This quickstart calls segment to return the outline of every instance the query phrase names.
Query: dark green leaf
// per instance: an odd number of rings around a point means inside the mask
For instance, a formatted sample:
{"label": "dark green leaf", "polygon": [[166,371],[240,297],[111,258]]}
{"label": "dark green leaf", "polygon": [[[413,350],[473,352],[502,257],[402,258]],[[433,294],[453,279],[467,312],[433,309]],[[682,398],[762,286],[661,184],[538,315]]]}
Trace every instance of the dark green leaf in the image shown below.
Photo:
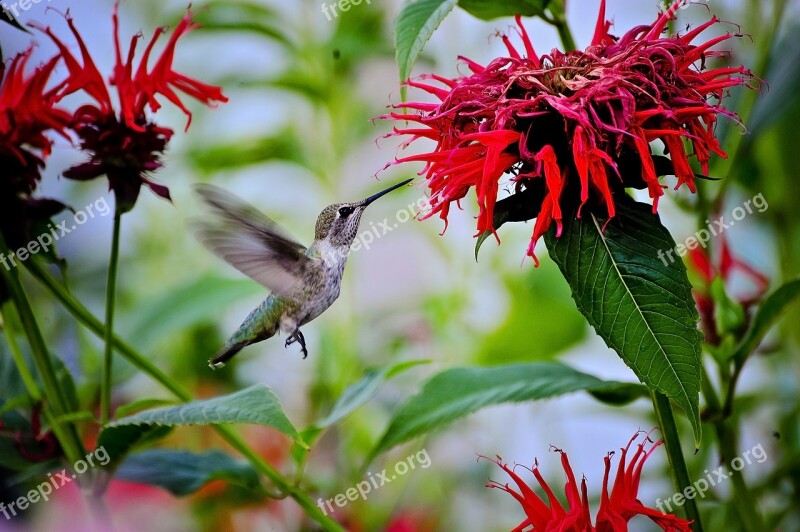
{"label": "dark green leaf", "polygon": [[602,386],[591,391],[590,394],[601,402],[616,406],[622,406],[641,398],[650,398],[650,393],[647,387],[637,383],[611,383],[606,386]]}
{"label": "dark green leaf", "polygon": [[485,407],[510,402],[518,402],[545,399],[577,391],[603,389],[620,383],[606,382],[561,364],[544,362],[490,367],[475,367],[451,369],[436,375],[426,383],[420,393],[406,401],[395,413],[388,428],[370,456],[370,460],[379,454],[405,441],[433,430],[442,428],[454,421]]}
{"label": "dark green leaf", "polygon": [[511,16],[518,14],[525,16],[542,16],[550,0],[505,0],[500,3],[495,0],[458,0],[458,6],[476,17],[484,20],[488,20],[500,17]]}
{"label": "dark green leaf", "polygon": [[[417,58],[435,30],[456,5],[457,0],[407,0],[403,6],[397,18],[395,29],[396,59],[399,70],[400,81],[405,82],[409,77]],[[405,89],[401,95],[405,100]]]}
{"label": "dark green leaf", "polygon": [[556,238],[553,230],[547,233],[546,241],[550,254],[569,283],[578,308],[608,345],[615,350],[643,383],[673,399],[686,413],[693,427],[697,445],[700,439],[699,394],[701,367],[701,335],[697,329],[698,316],[684,264],[680,260],[669,262],[664,254],[675,247],[675,242],[650,206],[629,200],[617,201],[617,215],[603,228],[607,221],[593,214],[585,214],[582,218],[565,221],[561,238]]}
{"label": "dark green leaf", "polygon": [[200,453],[168,449],[153,449],[130,455],[117,470],[116,479],[162,487],[177,496],[185,496],[195,492],[211,481],[221,479],[245,488],[256,490],[261,487],[258,473],[247,463],[239,461],[220,451],[212,451]]}
{"label": "dark green leaf", "polygon": [[299,436],[295,428],[287,418],[277,397],[266,385],[255,385],[235,393],[206,400],[199,400],[173,407],[163,407],[145,411],[111,422],[107,428],[143,425],[174,427],[178,426],[230,424],[235,423],[249,423],[269,426],[297,440]]}
{"label": "dark green leaf", "polygon": [[110,458],[110,462],[107,466],[108,469],[114,469],[131,451],[162,439],[171,432],[172,427],[164,426],[140,425],[123,425],[125,426],[106,427],[101,430],[97,442],[97,448],[103,448]]}
{"label": "dark green leaf", "polygon": [[800,299],[800,279],[796,279],[783,285],[768,296],[760,306],[745,336],[735,350],[734,359],[738,365],[743,364],[747,358],[756,349],[767,333],[784,311],[793,303]]}

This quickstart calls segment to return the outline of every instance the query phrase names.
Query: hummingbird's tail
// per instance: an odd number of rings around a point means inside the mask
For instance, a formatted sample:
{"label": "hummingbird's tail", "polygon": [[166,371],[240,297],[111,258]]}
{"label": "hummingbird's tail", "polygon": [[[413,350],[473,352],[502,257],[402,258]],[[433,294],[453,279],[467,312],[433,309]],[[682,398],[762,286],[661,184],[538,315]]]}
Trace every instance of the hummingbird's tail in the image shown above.
{"label": "hummingbird's tail", "polygon": [[248,342],[240,342],[227,345],[213,358],[209,360],[209,366],[212,369],[221,369],[225,364],[245,347],[248,345]]}

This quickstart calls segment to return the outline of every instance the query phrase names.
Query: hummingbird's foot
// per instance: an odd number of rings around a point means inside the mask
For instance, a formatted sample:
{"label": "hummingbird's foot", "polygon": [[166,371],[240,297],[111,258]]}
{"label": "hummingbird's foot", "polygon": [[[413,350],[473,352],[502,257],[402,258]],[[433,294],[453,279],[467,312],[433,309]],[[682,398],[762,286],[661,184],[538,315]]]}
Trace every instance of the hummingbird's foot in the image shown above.
{"label": "hummingbird's foot", "polygon": [[287,348],[296,341],[299,342],[303,353],[303,359],[307,359],[308,353],[304,337],[302,333],[298,328],[293,331],[292,333],[287,339],[285,343],[285,347]]}

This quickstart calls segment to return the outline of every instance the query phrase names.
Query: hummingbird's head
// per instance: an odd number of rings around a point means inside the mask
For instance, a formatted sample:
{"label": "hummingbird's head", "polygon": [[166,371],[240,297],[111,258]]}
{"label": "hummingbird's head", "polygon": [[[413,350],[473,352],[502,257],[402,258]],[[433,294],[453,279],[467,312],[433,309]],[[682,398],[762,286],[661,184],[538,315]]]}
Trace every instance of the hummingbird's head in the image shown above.
{"label": "hummingbird's head", "polygon": [[366,207],[380,197],[412,181],[412,179],[408,179],[358,202],[333,204],[323,209],[317,220],[315,232],[315,241],[328,241],[333,247],[349,247],[353,242],[358,232],[361,217]]}

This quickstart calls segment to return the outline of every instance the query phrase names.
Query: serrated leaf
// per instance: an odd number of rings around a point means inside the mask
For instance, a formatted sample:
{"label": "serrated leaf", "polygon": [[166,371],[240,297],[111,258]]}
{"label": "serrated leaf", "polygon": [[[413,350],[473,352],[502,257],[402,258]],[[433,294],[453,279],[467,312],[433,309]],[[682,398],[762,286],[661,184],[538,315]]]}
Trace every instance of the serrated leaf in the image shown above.
{"label": "serrated leaf", "polygon": [[143,425],[174,427],[178,426],[232,424],[237,423],[257,424],[271,427],[299,441],[299,436],[296,429],[287,418],[277,397],[266,385],[258,384],[232,394],[205,400],[199,400],[172,407],[163,407],[144,411],[109,423],[108,428]]}
{"label": "serrated leaf", "polygon": [[[425,45],[439,25],[456,6],[458,0],[410,0],[405,2],[397,18],[395,28],[396,61],[399,69],[400,80],[403,84],[409,77],[414,64]],[[402,98],[405,99],[405,88],[402,88]]]}
{"label": "serrated leaf", "polygon": [[747,332],[735,351],[734,359],[740,366],[746,359],[758,346],[771,328],[785,310],[800,299],[800,279],[796,279],[785,284],[767,296],[759,308]]}
{"label": "serrated leaf", "polygon": [[381,440],[370,455],[370,461],[376,456],[399,444],[436,429],[442,428],[456,420],[488,406],[511,402],[518,402],[545,399],[577,391],[601,390],[620,383],[607,382],[558,363],[543,362],[500,366],[459,368],[444,371],[426,382],[419,394],[406,401],[395,413]]}
{"label": "serrated leaf", "polygon": [[122,418],[133,414],[140,411],[158,407],[173,405],[177,403],[177,401],[169,399],[153,398],[145,398],[121,405],[114,410],[115,417]]}
{"label": "serrated leaf", "polygon": [[221,451],[212,451],[201,453],[194,453],[182,450],[162,449],[152,449],[131,455],[121,464],[114,477],[121,480],[161,487],[178,496],[185,496],[195,492],[210,482],[221,479],[233,484],[257,491],[261,486],[259,476],[250,464],[239,461]]}
{"label": "serrated leaf", "polygon": [[403,362],[379,369],[369,371],[356,383],[346,389],[327,416],[314,424],[312,428],[326,428],[336,423],[346,417],[369,401],[377,392],[381,384],[393,377],[415,366],[430,363],[426,360],[414,360]]}
{"label": "serrated leaf", "polygon": [[477,18],[486,20],[519,14],[525,16],[542,16],[550,0],[505,0],[501,2],[494,0],[459,0],[457,5]]}
{"label": "serrated leaf", "polygon": [[627,199],[617,202],[617,215],[609,222],[594,214],[586,214],[580,219],[566,220],[560,239],[551,230],[545,237],[549,253],[569,283],[578,308],[609,347],[613,348],[645,385],[670,397],[685,411],[694,431],[696,446],[700,440],[699,395],[701,368],[701,335],[697,329],[698,317],[684,263],[659,259],[668,251],[675,248],[674,240],[650,206]]}
{"label": "serrated leaf", "polygon": [[102,448],[110,458],[110,462],[106,467],[112,471],[131,451],[157,441],[165,437],[172,431],[172,427],[144,425],[125,425],[116,427],[104,427],[99,434],[97,442],[97,449]]}

